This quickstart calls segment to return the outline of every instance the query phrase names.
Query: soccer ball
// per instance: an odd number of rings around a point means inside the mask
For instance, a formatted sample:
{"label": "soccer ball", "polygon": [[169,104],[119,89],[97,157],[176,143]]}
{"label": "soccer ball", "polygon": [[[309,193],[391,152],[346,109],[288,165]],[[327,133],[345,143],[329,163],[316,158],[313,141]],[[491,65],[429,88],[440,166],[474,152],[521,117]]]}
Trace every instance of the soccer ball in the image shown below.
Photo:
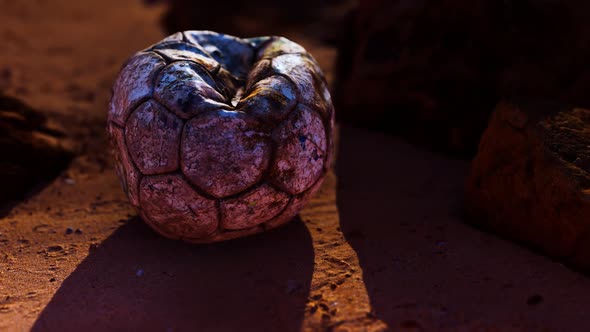
{"label": "soccer ball", "polygon": [[119,178],[130,202],[145,222],[164,237],[192,242],[214,242],[253,234],[282,225],[292,219],[319,188],[331,162],[333,151],[334,110],[323,74],[313,57],[300,45],[281,37],[262,37],[243,39],[208,31],[185,31],[170,36],[131,57],[123,67],[114,84],[109,110],[107,126]]}

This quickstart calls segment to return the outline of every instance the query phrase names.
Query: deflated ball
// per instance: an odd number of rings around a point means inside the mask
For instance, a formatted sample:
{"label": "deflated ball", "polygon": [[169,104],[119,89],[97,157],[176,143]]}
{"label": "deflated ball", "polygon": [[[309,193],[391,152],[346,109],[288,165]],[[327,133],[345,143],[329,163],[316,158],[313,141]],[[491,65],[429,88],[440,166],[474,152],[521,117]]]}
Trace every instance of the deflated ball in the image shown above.
{"label": "deflated ball", "polygon": [[113,87],[107,125],[119,178],[130,201],[147,224],[165,237],[192,242],[215,242],[248,235],[276,227],[292,219],[319,188],[331,162],[333,143],[334,110],[324,77],[317,63],[303,47],[282,37],[263,37],[243,39],[207,31],[186,31],[174,34],[131,57],[123,67]]}

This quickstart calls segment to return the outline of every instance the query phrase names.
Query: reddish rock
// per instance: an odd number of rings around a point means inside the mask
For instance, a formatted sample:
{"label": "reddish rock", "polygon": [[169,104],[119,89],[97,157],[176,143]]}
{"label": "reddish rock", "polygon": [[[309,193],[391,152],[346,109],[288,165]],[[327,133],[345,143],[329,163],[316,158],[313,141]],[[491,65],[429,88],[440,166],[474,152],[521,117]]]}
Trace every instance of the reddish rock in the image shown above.
{"label": "reddish rock", "polygon": [[519,103],[503,102],[498,105],[484,134],[466,186],[466,200],[471,222],[538,249],[551,256],[564,260],[581,268],[590,268],[590,110],[537,103]]}
{"label": "reddish rock", "polygon": [[[49,126],[46,115],[30,106],[19,99],[6,95],[0,91],[0,184],[0,216],[4,216],[10,209],[13,203],[30,195],[30,191],[43,185],[61,173],[67,166],[73,156],[75,149],[62,131]],[[0,82],[2,73],[0,70]]]}
{"label": "reddish rock", "polygon": [[[351,0],[333,0],[323,1],[305,0],[301,1],[279,0],[258,0],[254,2],[247,2],[239,0],[229,0],[205,3],[191,0],[167,0],[168,8],[162,22],[166,31],[171,32],[187,29],[208,29],[217,31],[222,33],[247,36],[268,35],[288,35],[300,32],[316,35],[320,34],[323,38],[331,40],[338,34],[334,31],[340,27],[342,12],[354,6],[357,1]],[[222,14],[222,19],[214,14]]]}
{"label": "reddish rock", "polygon": [[355,124],[385,130],[406,137],[414,142],[440,150],[465,155],[473,155],[495,104],[507,96],[549,98],[590,108],[590,99],[585,91],[590,75],[585,63],[590,55],[590,31],[587,26],[589,12],[580,0],[554,1],[523,0],[519,1],[469,0],[419,1],[402,1],[368,0],[361,2],[341,45],[334,96],[341,120]]}

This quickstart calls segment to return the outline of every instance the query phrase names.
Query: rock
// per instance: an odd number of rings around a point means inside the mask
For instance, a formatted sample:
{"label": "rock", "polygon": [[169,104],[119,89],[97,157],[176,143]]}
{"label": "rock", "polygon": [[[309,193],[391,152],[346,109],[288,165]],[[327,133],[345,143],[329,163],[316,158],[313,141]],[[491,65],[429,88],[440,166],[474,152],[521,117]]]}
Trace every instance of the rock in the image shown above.
{"label": "rock", "polygon": [[493,231],[537,249],[548,255],[562,260],[582,269],[590,269],[590,110],[559,106],[549,103],[530,103],[521,102],[503,102],[498,105],[483,136],[466,185],[466,202],[469,221],[474,224]]}
{"label": "rock", "polygon": [[[299,31],[304,30],[319,35],[324,38],[339,35],[337,31],[340,25],[342,13],[347,11],[355,5],[356,1],[352,0],[338,0],[320,1],[306,0],[300,1],[278,0],[259,0],[254,3],[237,0],[230,0],[204,3],[190,0],[167,0],[168,8],[162,20],[163,27],[170,33],[190,29],[202,29],[213,30],[227,34],[246,36],[269,35],[281,35],[285,32],[289,31],[293,32],[293,27],[297,27]],[[223,19],[219,19],[219,15],[223,15]]]}
{"label": "rock", "polygon": [[30,191],[58,175],[61,170],[66,167],[72,157],[73,153],[62,140],[65,134],[48,127],[44,114],[32,108],[17,98],[5,95],[0,92],[0,182],[3,186],[0,190],[0,215],[6,212],[5,208],[24,197]]}
{"label": "rock", "polygon": [[469,156],[473,155],[493,107],[505,96],[545,97],[590,108],[590,98],[585,88],[590,80],[590,72],[585,64],[590,53],[590,32],[586,25],[588,11],[583,10],[585,4],[578,0],[556,1],[521,0],[517,1],[471,0],[421,1],[396,1],[373,0],[362,2],[352,19],[340,49],[334,98],[340,120],[383,130],[406,137],[412,141],[435,149]]}

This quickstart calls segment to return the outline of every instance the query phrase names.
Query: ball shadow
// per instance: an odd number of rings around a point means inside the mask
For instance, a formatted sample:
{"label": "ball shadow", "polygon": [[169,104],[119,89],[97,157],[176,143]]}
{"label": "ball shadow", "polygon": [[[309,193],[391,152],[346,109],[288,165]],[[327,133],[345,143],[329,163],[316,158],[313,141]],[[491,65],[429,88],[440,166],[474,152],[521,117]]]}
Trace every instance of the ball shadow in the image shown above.
{"label": "ball shadow", "polygon": [[300,329],[310,285],[313,266],[313,250],[310,236],[302,222],[298,218],[285,226],[270,232],[247,238],[209,245],[191,245],[165,239],[154,233],[138,218],[133,218],[91,251],[88,256],[63,283],[36,321],[32,331],[152,331],[296,331]]}

